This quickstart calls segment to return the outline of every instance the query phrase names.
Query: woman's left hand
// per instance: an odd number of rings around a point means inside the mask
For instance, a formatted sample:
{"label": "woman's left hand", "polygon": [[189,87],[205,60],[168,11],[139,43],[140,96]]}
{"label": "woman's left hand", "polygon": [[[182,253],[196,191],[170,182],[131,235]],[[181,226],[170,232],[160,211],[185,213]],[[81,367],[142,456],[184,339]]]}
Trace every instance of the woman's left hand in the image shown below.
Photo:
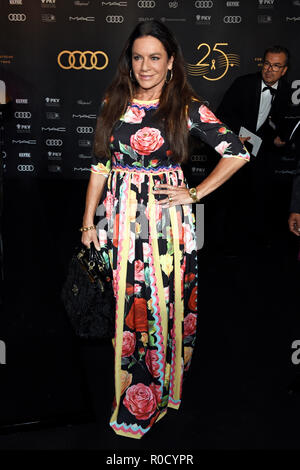
{"label": "woman's left hand", "polygon": [[167,184],[159,184],[154,190],[154,195],[159,194],[166,195],[166,198],[161,199],[156,201],[156,203],[166,208],[178,205],[190,204],[194,202],[189,194],[189,190],[184,186],[174,186]]}

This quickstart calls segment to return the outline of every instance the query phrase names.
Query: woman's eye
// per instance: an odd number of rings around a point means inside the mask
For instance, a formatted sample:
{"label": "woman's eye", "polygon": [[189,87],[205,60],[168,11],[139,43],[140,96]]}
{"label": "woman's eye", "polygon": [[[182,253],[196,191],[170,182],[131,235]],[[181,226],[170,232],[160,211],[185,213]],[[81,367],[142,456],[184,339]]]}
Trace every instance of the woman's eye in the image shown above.
{"label": "woman's eye", "polygon": [[139,58],[139,56],[134,56],[133,58],[134,60],[138,60]]}

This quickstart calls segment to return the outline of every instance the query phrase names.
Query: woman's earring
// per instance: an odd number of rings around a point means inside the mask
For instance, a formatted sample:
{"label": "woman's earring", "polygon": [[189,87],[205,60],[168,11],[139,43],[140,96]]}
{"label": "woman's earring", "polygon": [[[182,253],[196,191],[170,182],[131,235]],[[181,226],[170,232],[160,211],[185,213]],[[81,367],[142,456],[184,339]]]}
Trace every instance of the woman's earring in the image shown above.
{"label": "woman's earring", "polygon": [[[173,69],[167,71],[170,71],[170,75],[168,79],[167,80],[167,76],[165,82],[167,84],[172,80],[173,76]],[[167,74],[168,76],[168,73]]]}
{"label": "woman's earring", "polygon": [[132,69],[130,69],[130,74],[129,72],[130,79],[133,83],[135,80],[132,74]]}

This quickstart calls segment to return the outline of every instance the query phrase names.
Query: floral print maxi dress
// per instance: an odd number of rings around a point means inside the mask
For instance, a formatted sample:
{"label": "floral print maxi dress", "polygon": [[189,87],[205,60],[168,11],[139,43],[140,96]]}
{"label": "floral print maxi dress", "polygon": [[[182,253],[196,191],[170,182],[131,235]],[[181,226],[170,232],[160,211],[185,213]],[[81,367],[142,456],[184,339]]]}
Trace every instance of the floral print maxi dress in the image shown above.
{"label": "floral print maxi dress", "polygon": [[[94,158],[91,171],[108,176],[102,201],[97,211],[100,218],[97,228],[101,246],[107,248],[113,273],[113,286],[116,299],[116,325],[114,342],[115,354],[115,396],[110,424],[117,434],[134,438],[141,438],[153,424],[165,415],[168,407],[178,409],[180,405],[183,376],[189,368],[195,343],[197,311],[197,255],[192,206],[187,204],[164,208],[155,204],[155,187],[162,182],[177,186],[186,184],[181,167],[173,161],[161,123],[154,116],[160,101],[143,101],[133,100],[114,128],[111,138],[111,160]],[[249,159],[249,155],[238,138],[219,121],[208,108],[197,101],[192,101],[187,112],[187,126],[191,132],[210,145],[225,158],[230,157]]]}

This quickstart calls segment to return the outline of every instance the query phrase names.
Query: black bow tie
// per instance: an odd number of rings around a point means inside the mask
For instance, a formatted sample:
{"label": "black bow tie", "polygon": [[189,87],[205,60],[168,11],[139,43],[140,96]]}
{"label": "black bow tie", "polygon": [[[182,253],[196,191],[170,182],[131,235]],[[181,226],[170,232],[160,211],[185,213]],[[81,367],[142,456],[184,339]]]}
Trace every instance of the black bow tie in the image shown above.
{"label": "black bow tie", "polygon": [[266,86],[262,89],[262,93],[263,92],[267,90],[269,90],[272,96],[273,97],[276,93],[276,89],[275,89],[270,86]]}

